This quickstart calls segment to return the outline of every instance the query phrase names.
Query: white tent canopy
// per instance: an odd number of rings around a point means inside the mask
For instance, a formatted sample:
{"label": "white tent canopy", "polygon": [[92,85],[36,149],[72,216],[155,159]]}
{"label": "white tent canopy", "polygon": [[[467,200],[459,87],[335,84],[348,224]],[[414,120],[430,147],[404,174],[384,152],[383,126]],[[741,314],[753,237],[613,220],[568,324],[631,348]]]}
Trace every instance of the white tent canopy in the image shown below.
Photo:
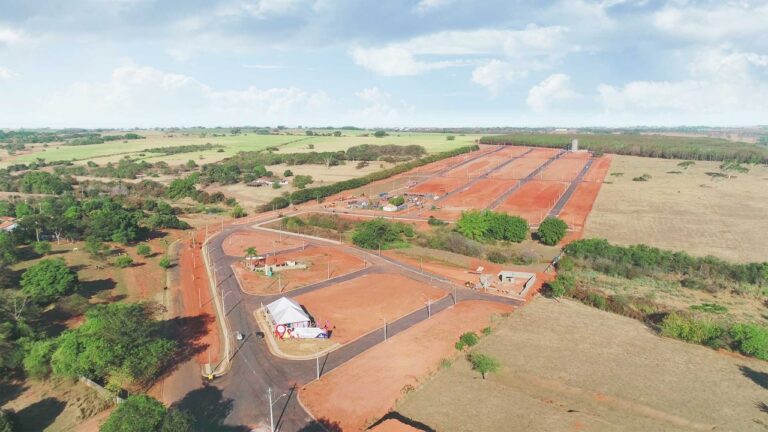
{"label": "white tent canopy", "polygon": [[267,305],[266,307],[275,324],[278,325],[282,324],[284,325],[300,323],[309,323],[310,319],[298,303],[286,297],[282,297]]}

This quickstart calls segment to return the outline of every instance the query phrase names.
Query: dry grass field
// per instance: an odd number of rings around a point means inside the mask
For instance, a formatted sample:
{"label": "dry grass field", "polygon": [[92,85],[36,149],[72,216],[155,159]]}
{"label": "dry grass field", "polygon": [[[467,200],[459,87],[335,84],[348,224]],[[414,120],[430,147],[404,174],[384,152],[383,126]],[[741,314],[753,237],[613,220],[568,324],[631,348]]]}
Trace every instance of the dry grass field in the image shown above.
{"label": "dry grass field", "polygon": [[768,363],[717,352],[707,348],[657,336],[639,322],[570,301],[556,301],[540,297],[513,314],[490,336],[482,340],[477,350],[497,358],[503,364],[500,372],[482,380],[477,372],[471,371],[467,360],[460,359],[407,397],[396,410],[403,415],[440,431],[579,431],[685,431],[708,430],[738,431],[765,430],[768,424],[765,404],[768,385]]}
{"label": "dry grass field", "polygon": [[[609,175],[605,180],[586,225],[585,237],[601,237],[620,244],[643,243],[667,249],[684,250],[695,255],[713,255],[734,261],[763,261],[768,253],[768,167],[752,165],[748,174],[736,174],[736,179],[715,178],[707,174],[718,172],[719,162],[698,162],[686,170],[677,165],[682,161],[626,156],[614,156]],[[644,182],[631,179],[648,173],[653,178]],[[681,171],[677,175],[671,171]]]}

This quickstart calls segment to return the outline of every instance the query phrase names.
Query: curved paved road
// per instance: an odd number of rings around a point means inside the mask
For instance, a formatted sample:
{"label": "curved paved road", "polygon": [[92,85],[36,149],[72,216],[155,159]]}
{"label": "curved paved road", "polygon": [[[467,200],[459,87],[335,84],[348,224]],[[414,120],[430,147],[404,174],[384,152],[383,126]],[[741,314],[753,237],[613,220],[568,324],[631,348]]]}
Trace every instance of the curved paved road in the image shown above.
{"label": "curved paved road", "polygon": [[[242,341],[234,341],[230,372],[214,381],[214,385],[222,390],[224,398],[233,400],[232,408],[225,420],[226,424],[260,426],[268,430],[269,416],[267,388],[271,388],[275,397],[285,394],[274,406],[275,426],[284,431],[306,430],[312,419],[297,402],[296,393],[299,387],[315,378],[316,360],[301,361],[281,359],[271,354],[264,340],[252,336],[258,328],[252,313],[263,304],[270,302],[278,296],[255,296],[242,292],[230,266],[238,258],[225,255],[222,248],[223,242],[231,233],[255,229],[245,226],[234,225],[225,228],[223,234],[217,235],[209,241],[210,265],[216,267],[218,294],[222,296],[226,319],[231,331],[240,331],[248,336]],[[451,294],[431,304],[432,313],[438,313],[452,305],[454,285],[436,275],[424,274],[418,269],[385,257],[381,257],[347,245],[330,247],[344,247],[346,252],[366,259],[370,265],[366,269],[291,291],[291,296],[312,291],[371,272],[397,272],[441,288]],[[384,334],[382,328],[353,341],[321,358],[321,369],[324,374],[368,349],[383,341]],[[427,318],[427,309],[423,308],[387,325],[388,336],[392,336]],[[458,296],[457,301],[480,299],[502,302],[517,306],[522,305],[520,301],[485,294],[460,288],[455,290]],[[308,244],[322,244],[317,240],[308,240]]]}

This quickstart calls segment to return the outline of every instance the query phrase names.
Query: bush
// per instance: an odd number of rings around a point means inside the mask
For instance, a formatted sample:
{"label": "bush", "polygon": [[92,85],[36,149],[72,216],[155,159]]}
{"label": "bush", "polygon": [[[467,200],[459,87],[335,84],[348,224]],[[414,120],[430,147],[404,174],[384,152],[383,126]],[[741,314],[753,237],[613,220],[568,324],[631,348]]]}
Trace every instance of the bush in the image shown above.
{"label": "bush", "polygon": [[49,376],[51,372],[50,361],[52,355],[56,348],[56,343],[54,339],[46,339],[31,343],[27,348],[27,352],[23,360],[24,369],[28,376],[37,379],[43,379]]}
{"label": "bush", "polygon": [[508,262],[509,260],[507,256],[503,253],[502,252],[497,250],[492,250],[494,251],[490,251],[487,255],[487,259],[492,262],[498,264],[503,264]]}
{"label": "bush", "polygon": [[406,202],[405,201],[404,197],[400,196],[395,196],[397,197],[393,197],[388,200],[389,203],[395,206],[400,206],[404,204]]}
{"label": "bush", "polygon": [[683,316],[673,312],[667,315],[660,324],[661,334],[664,336],[676,338],[687,342],[705,345],[716,348],[723,347],[722,338],[724,334],[723,328],[719,325],[713,322],[706,320],[699,320]]}
{"label": "bush", "polygon": [[523,241],[527,236],[529,229],[528,222],[517,216],[511,216],[505,213],[499,213],[486,210],[482,211],[474,210],[463,212],[459,220],[456,225],[456,230],[467,238],[474,240],[499,240],[517,242]]}
{"label": "bush", "polygon": [[158,263],[158,265],[162,268],[166,269],[170,268],[172,264],[170,259],[168,256],[164,256]]}
{"label": "bush", "polygon": [[736,324],[730,329],[729,333],[733,340],[735,348],[747,355],[753,356],[762,360],[768,360],[768,328],[754,324]]}
{"label": "bush", "polygon": [[141,244],[137,246],[136,251],[138,255],[145,257],[151,255],[152,251],[150,247],[145,244]]}
{"label": "bush", "polygon": [[428,225],[433,226],[443,226],[447,224],[447,223],[439,219],[434,217],[435,216],[430,216],[428,220]]}
{"label": "bush", "polygon": [[566,235],[568,227],[564,221],[555,217],[548,217],[542,221],[537,231],[538,238],[543,244],[553,246],[559,243]]}
{"label": "bush", "polygon": [[290,169],[286,169],[283,174],[284,177],[290,177],[294,175],[294,174]]}
{"label": "bush", "polygon": [[482,331],[483,335],[486,336],[490,335],[492,332],[492,330],[490,326],[488,326],[482,329]]}
{"label": "bush", "polygon": [[245,210],[238,204],[233,207],[233,208],[230,213],[233,218],[241,218],[247,216],[247,214]]}
{"label": "bush", "polygon": [[38,241],[40,242],[35,242],[33,245],[33,250],[39,255],[46,255],[50,253],[52,249],[52,246],[50,242],[44,241]]}
{"label": "bush", "polygon": [[547,284],[548,289],[551,296],[555,298],[563,297],[571,292],[575,286],[575,278],[571,274],[565,273],[560,273],[555,279]]}
{"label": "bush", "polygon": [[589,292],[585,299],[585,303],[586,303],[601,310],[605,310],[607,306],[607,302],[606,298],[602,295],[598,293],[593,292]]}
{"label": "bush", "polygon": [[415,234],[412,226],[401,223],[391,223],[380,217],[375,219],[358,224],[352,235],[352,242],[358,246],[368,249],[373,249],[384,248],[393,244],[401,240],[403,234],[408,237],[413,237]]}
{"label": "bush", "polygon": [[122,255],[118,257],[114,260],[114,265],[119,268],[126,268],[132,265],[133,264],[133,260],[130,256],[126,255]]}
{"label": "bush", "polygon": [[22,276],[21,283],[22,291],[30,296],[35,303],[42,304],[49,303],[63,296],[73,293],[78,287],[79,283],[78,278],[76,273],[69,269],[63,259],[44,259],[27,269]]}
{"label": "bush", "polygon": [[477,344],[479,341],[478,335],[474,332],[466,332],[460,336],[459,340],[466,345],[466,346],[471,347]]}

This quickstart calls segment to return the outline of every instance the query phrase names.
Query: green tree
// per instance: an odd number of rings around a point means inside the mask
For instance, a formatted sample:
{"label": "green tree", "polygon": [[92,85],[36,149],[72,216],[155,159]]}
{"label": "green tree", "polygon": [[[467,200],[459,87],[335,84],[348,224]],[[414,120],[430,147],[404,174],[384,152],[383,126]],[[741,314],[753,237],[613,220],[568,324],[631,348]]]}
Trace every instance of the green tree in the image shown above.
{"label": "green tree", "polygon": [[100,241],[98,238],[91,236],[86,239],[85,243],[84,248],[89,254],[92,258],[100,260],[104,260],[110,252],[110,246]]}
{"label": "green tree", "polygon": [[292,181],[293,186],[298,188],[299,189],[303,189],[308,185],[314,182],[312,176],[306,175],[296,175]]}
{"label": "green tree", "polygon": [[399,206],[404,204],[406,202],[405,201],[404,197],[400,196],[395,196],[397,197],[393,197],[388,200],[389,203],[395,206]]}
{"label": "green tree", "polygon": [[245,250],[246,256],[247,257],[252,257],[257,255],[257,251],[255,247],[249,247]]}
{"label": "green tree", "polygon": [[231,211],[231,216],[234,218],[239,218],[247,216],[247,214],[245,210],[238,204],[236,205],[235,205]]}
{"label": "green tree", "polygon": [[147,305],[132,303],[113,303],[93,306],[85,313],[85,322],[78,328],[65,331],[57,340],[57,347],[51,358],[53,375],[75,378],[82,375],[92,379],[112,379],[117,376],[135,384],[147,384],[175,352],[176,346],[174,342],[160,336],[160,323],[153,318],[153,312]]}
{"label": "green tree", "polygon": [[290,177],[294,175],[293,173],[290,169],[286,169],[283,174],[284,177]]}
{"label": "green tree", "polygon": [[165,407],[162,403],[151,397],[146,395],[131,395],[123,403],[119,404],[107,420],[100,428],[100,432],[152,432],[159,431],[164,421],[167,411]]}
{"label": "green tree", "polygon": [[40,304],[46,304],[66,295],[72,294],[78,287],[78,278],[76,273],[69,269],[63,259],[45,259],[40,261],[26,270],[22,276],[21,282],[22,292],[29,295],[34,302]]}
{"label": "green tree", "polygon": [[352,238],[353,243],[361,247],[369,249],[375,249],[382,248],[391,243],[399,239],[399,234],[392,224],[381,218],[377,218],[359,224],[353,233]]}
{"label": "green tree", "polygon": [[188,411],[172,408],[167,411],[166,417],[164,417],[160,432],[188,432],[194,430],[194,418]]}
{"label": "green tree", "polygon": [[471,210],[469,211],[462,212],[461,216],[456,225],[456,230],[465,237],[475,240],[483,240],[489,227],[489,223],[488,219],[483,212],[476,210]]}
{"label": "green tree", "polygon": [[56,341],[53,339],[46,339],[33,342],[27,347],[27,352],[23,360],[23,366],[28,376],[37,379],[42,379],[48,377],[51,372],[50,361],[52,355],[56,348]]}
{"label": "green tree", "polygon": [[387,133],[383,130],[376,130],[373,135],[377,138],[381,138],[387,136]]}
{"label": "green tree", "polygon": [[490,356],[483,354],[476,353],[472,353],[469,357],[470,362],[473,370],[480,372],[483,379],[486,379],[487,374],[497,372],[501,365],[496,359]]}
{"label": "green tree", "polygon": [[126,268],[132,265],[133,263],[133,259],[128,255],[122,255],[118,257],[114,260],[114,265],[119,268]]}
{"label": "green tree", "polygon": [[505,213],[489,212],[484,212],[483,214],[487,221],[487,225],[485,237],[490,239],[497,240],[509,241],[518,243],[524,240],[528,237],[529,227],[528,222],[524,219],[518,216],[512,216]]}
{"label": "green tree", "polygon": [[35,242],[33,245],[33,250],[39,255],[46,255],[50,253],[52,249],[52,246],[50,242],[44,241],[38,241],[40,242]]}
{"label": "green tree", "polygon": [[141,256],[146,257],[152,254],[152,251],[149,245],[145,244],[141,244],[137,246],[136,250],[137,254]]}
{"label": "green tree", "polygon": [[537,231],[538,238],[543,244],[553,246],[559,243],[565,236],[569,227],[562,219],[555,217],[547,217],[541,223]]}
{"label": "green tree", "polygon": [[13,414],[5,410],[0,410],[0,432],[15,432],[17,429],[13,418]]}

